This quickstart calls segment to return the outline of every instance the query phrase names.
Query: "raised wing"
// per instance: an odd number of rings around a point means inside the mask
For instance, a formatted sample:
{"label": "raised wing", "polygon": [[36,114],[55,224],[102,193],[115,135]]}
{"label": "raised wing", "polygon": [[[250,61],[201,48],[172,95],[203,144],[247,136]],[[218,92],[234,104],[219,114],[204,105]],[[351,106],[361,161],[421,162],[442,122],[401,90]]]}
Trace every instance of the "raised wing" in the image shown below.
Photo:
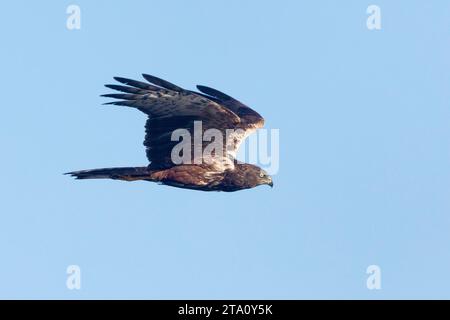
{"label": "raised wing", "polygon": [[[193,162],[197,156],[195,152],[197,147],[194,142],[194,126],[196,121],[201,121],[202,134],[209,129],[216,129],[222,132],[225,139],[227,129],[234,129],[240,124],[241,118],[230,108],[217,102],[215,98],[210,99],[204,95],[199,94],[186,90],[159,78],[144,73],[144,77],[149,83],[118,77],[113,78],[124,85],[106,85],[106,87],[123,92],[119,94],[105,94],[104,97],[119,99],[105,104],[120,105],[136,108],[150,116],[146,124],[146,134],[144,144],[146,148],[147,159],[151,162],[150,166],[154,168],[165,168],[174,166],[171,155],[173,148],[180,142],[171,140],[173,132],[178,129],[184,129],[191,134],[191,158]],[[201,143],[203,149],[211,142],[205,141]],[[225,159],[217,159],[222,163]],[[226,142],[222,144],[226,147]]]}
{"label": "raised wing", "polygon": [[227,152],[234,157],[235,157],[241,143],[250,135],[258,129],[264,127],[264,118],[258,113],[241,102],[226,94],[216,89],[201,85],[197,85],[198,90],[202,92],[202,96],[213,100],[220,104],[239,116],[240,122],[237,126],[238,130],[229,138]]}

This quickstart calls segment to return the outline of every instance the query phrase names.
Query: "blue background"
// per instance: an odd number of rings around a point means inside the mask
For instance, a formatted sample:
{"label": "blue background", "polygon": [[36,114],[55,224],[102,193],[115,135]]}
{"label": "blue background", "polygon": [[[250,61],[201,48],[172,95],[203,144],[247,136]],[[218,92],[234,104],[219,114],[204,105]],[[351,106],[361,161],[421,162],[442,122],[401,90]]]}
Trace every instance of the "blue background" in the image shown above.
{"label": "blue background", "polygon": [[[0,17],[1,49],[0,53],[2,97],[0,112],[1,173],[0,186],[0,298],[193,298],[364,298],[450,298],[450,151],[449,101],[450,69],[450,3],[446,1],[260,1],[75,1],[81,8],[81,30],[66,29],[66,1],[10,1],[2,3]],[[137,78],[144,72],[154,74],[191,90],[196,83],[214,86],[248,103],[266,118],[266,127],[280,129],[280,171],[274,178],[274,189],[263,187],[235,193],[203,193],[142,182],[96,181],[75,181],[61,173],[79,169],[146,164],[143,142],[145,115],[127,108],[101,106],[105,83],[111,83],[113,75]],[[366,9],[371,3],[381,6],[382,30],[370,32],[366,27]],[[69,291],[66,287],[66,268],[73,263],[82,269],[82,289]],[[382,270],[382,290],[366,289],[366,268],[375,263]]]}

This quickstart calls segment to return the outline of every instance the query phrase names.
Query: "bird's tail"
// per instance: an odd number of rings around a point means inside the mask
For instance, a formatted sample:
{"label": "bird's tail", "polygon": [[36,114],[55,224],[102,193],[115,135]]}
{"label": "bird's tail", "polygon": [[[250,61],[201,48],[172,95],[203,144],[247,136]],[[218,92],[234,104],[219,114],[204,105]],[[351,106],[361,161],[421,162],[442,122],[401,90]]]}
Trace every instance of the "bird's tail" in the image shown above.
{"label": "bird's tail", "polygon": [[88,170],[84,170],[65,173],[66,174],[76,178],[77,179],[112,179],[129,181],[142,180],[152,180],[151,175],[152,171],[147,168],[149,167],[124,167],[120,168],[105,168]]}

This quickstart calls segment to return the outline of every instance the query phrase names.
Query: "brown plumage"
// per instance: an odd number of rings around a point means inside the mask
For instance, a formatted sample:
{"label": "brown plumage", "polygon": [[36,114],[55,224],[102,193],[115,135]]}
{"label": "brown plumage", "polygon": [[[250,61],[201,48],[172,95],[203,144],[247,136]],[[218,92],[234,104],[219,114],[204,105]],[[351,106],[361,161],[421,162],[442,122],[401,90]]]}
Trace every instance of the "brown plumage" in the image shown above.
{"label": "brown plumage", "polygon": [[[138,109],[149,116],[145,126],[146,132],[144,143],[147,157],[150,163],[147,167],[108,168],[68,172],[78,179],[94,179],[107,178],[128,181],[145,180],[182,188],[209,191],[234,191],[251,188],[264,184],[272,185],[272,179],[265,171],[255,165],[238,163],[235,158],[239,146],[246,137],[264,125],[264,119],[255,111],[231,97],[215,89],[203,86],[196,86],[200,92],[186,90],[159,78],[144,74],[145,82],[117,77],[113,78],[124,85],[107,85],[105,86],[123,93],[104,94],[104,97],[120,99],[106,104],[126,106]],[[190,139],[188,149],[190,162],[174,163],[172,151],[180,142],[172,139],[172,134],[181,128],[193,138],[198,131],[203,135],[210,129],[214,129],[223,135],[222,149],[206,153],[210,141]],[[201,131],[197,126],[201,123]]]}

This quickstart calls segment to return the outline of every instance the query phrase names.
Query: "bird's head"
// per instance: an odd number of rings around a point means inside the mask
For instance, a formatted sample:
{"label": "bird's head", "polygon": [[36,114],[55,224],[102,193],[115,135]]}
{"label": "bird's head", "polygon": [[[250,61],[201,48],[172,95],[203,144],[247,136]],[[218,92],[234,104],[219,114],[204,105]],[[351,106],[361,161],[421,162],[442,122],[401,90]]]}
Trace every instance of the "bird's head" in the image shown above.
{"label": "bird's head", "polygon": [[273,185],[273,181],[272,178],[265,170],[261,169],[260,168],[259,175],[259,184],[266,184],[270,186],[272,189]]}
{"label": "bird's head", "polygon": [[246,182],[253,186],[264,185],[268,185],[273,188],[273,183],[272,178],[266,171],[257,166],[249,164],[245,164],[245,171],[244,169],[245,174],[245,178]]}

